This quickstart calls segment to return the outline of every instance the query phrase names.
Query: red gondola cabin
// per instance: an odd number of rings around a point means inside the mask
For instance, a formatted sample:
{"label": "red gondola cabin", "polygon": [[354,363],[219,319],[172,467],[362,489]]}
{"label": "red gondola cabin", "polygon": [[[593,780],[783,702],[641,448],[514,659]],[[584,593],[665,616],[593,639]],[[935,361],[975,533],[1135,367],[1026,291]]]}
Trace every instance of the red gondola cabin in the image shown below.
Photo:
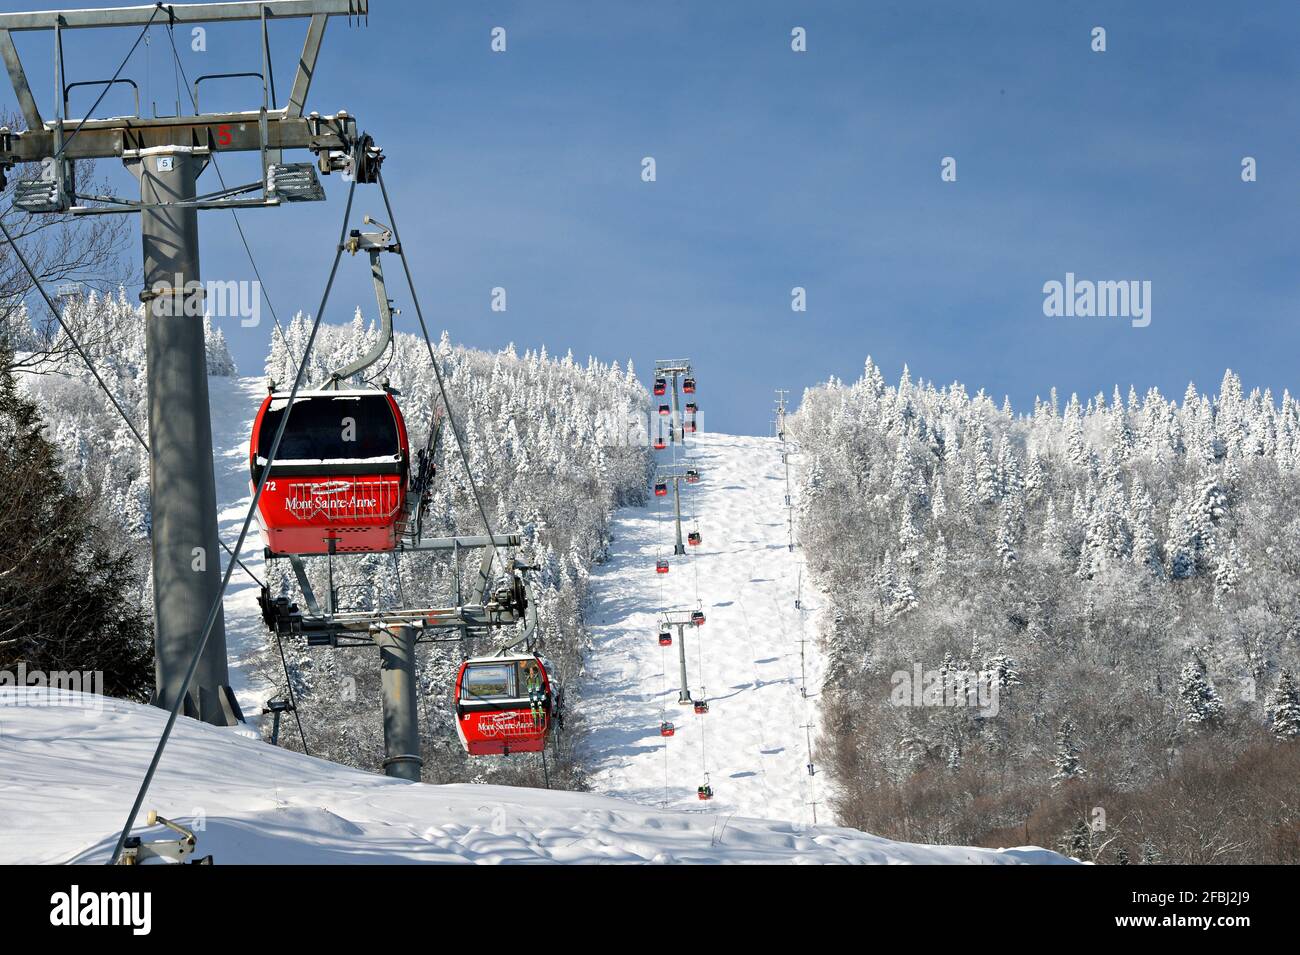
{"label": "red gondola cabin", "polygon": [[686,415],[691,416],[698,413],[698,408],[697,404],[693,402],[685,403],[684,411]]}
{"label": "red gondola cabin", "polygon": [[657,436],[654,441],[653,447],[657,450],[664,450],[667,446],[665,439],[661,436]]}
{"label": "red gondola cabin", "polygon": [[669,563],[667,559],[661,559],[663,558],[657,560],[656,565],[656,573],[661,574],[667,574],[669,571]]}
{"label": "red gondola cabin", "polygon": [[688,484],[695,484],[700,482],[700,475],[699,470],[692,468],[686,470],[685,475],[685,479]]}
{"label": "red gondola cabin", "polygon": [[713,799],[713,792],[710,786],[707,785],[698,787],[697,791],[698,799],[702,801],[707,801]]}
{"label": "red gondola cabin", "polygon": [[[264,544],[273,555],[317,555],[329,553],[331,544],[338,553],[393,551],[397,545],[405,515],[409,477],[409,442],[404,420],[393,396],[385,390],[360,389],[299,392],[258,504],[258,517]],[[264,400],[254,421],[249,454],[252,487],[262,477],[276,432],[289,404],[287,393],[271,393]]]}
{"label": "red gondola cabin", "polygon": [[659,415],[663,416],[667,416],[671,414],[671,406],[667,404],[660,404],[658,407],[658,411]]}
{"label": "red gondola cabin", "polygon": [[683,391],[687,394],[693,394],[696,390],[696,380],[692,377],[687,377],[683,379]]}
{"label": "red gondola cabin", "polygon": [[553,686],[545,663],[538,655],[518,654],[509,656],[471,658],[462,663],[455,682],[455,707],[457,732],[466,752],[473,756],[536,752],[543,750],[556,719],[556,690]]}
{"label": "red gondola cabin", "polygon": [[697,610],[691,612],[691,621],[694,626],[698,627],[704,625],[706,620],[705,615],[702,610]]}
{"label": "red gondola cabin", "polygon": [[709,713],[709,705],[707,701],[702,700],[694,701],[694,712],[698,715],[703,715]]}
{"label": "red gondola cabin", "polygon": [[675,727],[673,723],[665,721],[661,723],[660,730],[660,735],[663,737],[673,737],[675,734]]}
{"label": "red gondola cabin", "polygon": [[698,532],[688,532],[688,544],[692,546],[699,546],[702,542],[702,535]]}
{"label": "red gondola cabin", "polygon": [[656,482],[654,486],[654,492],[655,496],[667,496],[667,486],[666,482]]}
{"label": "red gondola cabin", "polygon": [[671,632],[667,630],[659,631],[658,638],[658,642],[661,647],[672,646],[672,637]]}
{"label": "red gondola cabin", "polygon": [[656,378],[654,381],[653,390],[653,394],[657,396],[663,396],[666,392],[666,380],[662,378]]}

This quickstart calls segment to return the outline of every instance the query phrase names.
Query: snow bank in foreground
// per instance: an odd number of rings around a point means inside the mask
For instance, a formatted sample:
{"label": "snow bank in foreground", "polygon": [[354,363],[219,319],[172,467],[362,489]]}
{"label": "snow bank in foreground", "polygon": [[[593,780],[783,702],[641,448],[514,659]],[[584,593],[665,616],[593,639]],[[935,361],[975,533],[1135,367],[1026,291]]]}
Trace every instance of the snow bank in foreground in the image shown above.
{"label": "snow bank in foreground", "polygon": [[[213,854],[215,863],[565,862],[1038,863],[1067,861],[1042,849],[986,850],[896,843],[846,828],[801,828],[790,824],[688,812],[651,810],[609,797],[516,788],[467,785],[436,786],[395,781],[271,747],[229,731],[182,719],[177,726],[144,807],[184,822],[202,814],[207,828],[199,833],[199,854]],[[44,706],[45,690],[0,687],[0,863],[97,862],[106,859],[167,716],[159,709],[121,701],[72,695],[74,706]]]}

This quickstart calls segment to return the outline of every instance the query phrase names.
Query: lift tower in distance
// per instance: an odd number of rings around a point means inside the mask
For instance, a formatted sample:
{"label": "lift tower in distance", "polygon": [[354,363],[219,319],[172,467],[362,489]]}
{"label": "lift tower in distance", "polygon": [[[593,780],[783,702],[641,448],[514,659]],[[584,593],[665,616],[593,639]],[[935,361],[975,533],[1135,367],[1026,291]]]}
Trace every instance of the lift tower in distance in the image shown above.
{"label": "lift tower in distance", "polygon": [[[655,364],[655,377],[666,382],[671,381],[671,415],[669,419],[670,442],[675,445],[684,445],[685,429],[678,396],[679,377],[693,381],[691,365],[688,359],[674,359],[672,360],[657,360]],[[680,556],[686,553],[681,527],[680,486],[678,481],[674,481],[674,493],[676,517],[676,539],[674,547],[674,554]],[[693,384],[689,384],[687,389],[694,388]]]}
{"label": "lift tower in distance", "polygon": [[672,483],[674,498],[676,540],[673,554],[681,556],[686,553],[682,529],[681,496],[681,483],[696,484],[700,481],[700,470],[688,462],[676,465],[661,465],[656,468],[654,480],[656,485]]}
{"label": "lift tower in distance", "polygon": [[655,364],[655,377],[671,381],[671,402],[670,435],[672,443],[680,444],[684,442],[685,430],[682,426],[682,418],[678,395],[679,378],[693,378],[690,362],[686,359],[675,359],[671,360],[657,360]]}
{"label": "lift tower in distance", "polygon": [[[217,602],[221,577],[199,261],[197,212],[201,209],[270,208],[286,202],[324,200],[317,172],[345,171],[358,182],[372,182],[382,155],[345,110],[331,116],[303,112],[327,21],[336,16],[365,18],[369,0],[260,0],[0,14],[0,53],[26,127],[22,132],[0,127],[0,179],[17,164],[36,165],[39,176],[15,182],[15,205],[28,212],[80,215],[140,213],[142,232],[151,484],[156,683],[152,703],[168,710],[176,701],[211,614],[215,621],[182,709],[183,714],[222,726],[243,719],[228,682],[224,620]],[[141,36],[153,25],[188,35],[195,24],[250,20],[260,25],[261,72],[234,75],[262,79],[261,104],[240,112],[202,113],[198,111],[198,84],[230,78],[229,73],[196,77],[191,95],[194,114],[149,117],[136,115],[69,119],[69,91],[77,86],[135,85],[127,78],[67,81],[63,51],[64,32],[92,28],[133,28]],[[12,36],[32,31],[53,33],[54,78],[53,119],[41,115]],[[270,61],[269,23],[287,19],[307,19],[306,36],[287,101],[278,105]],[[79,193],[77,161],[119,158],[139,181],[140,199]],[[258,152],[261,162],[261,179],[200,194],[195,184],[202,170],[222,152]],[[284,163],[284,150],[310,149],[318,163]]]}
{"label": "lift tower in distance", "polygon": [[701,625],[702,613],[686,611],[664,611],[662,614],[661,629],[675,628],[677,632],[677,640],[679,656],[679,697],[677,702],[682,705],[692,705],[695,701],[690,692],[688,682],[685,641],[685,632],[687,627],[697,627]]}

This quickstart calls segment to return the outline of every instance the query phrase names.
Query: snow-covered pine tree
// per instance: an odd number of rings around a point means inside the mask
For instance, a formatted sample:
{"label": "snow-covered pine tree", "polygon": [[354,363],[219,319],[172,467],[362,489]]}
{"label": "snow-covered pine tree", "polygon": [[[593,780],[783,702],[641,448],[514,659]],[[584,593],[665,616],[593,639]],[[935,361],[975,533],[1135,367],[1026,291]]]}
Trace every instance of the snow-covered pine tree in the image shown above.
{"label": "snow-covered pine tree", "polygon": [[1214,728],[1222,723],[1225,710],[1224,705],[1208,674],[1206,665],[1199,656],[1195,656],[1183,668],[1178,683],[1178,693],[1183,705],[1183,717],[1186,722],[1197,728]]}
{"label": "snow-covered pine tree", "polygon": [[1270,721],[1270,728],[1274,736],[1280,740],[1291,741],[1300,738],[1300,689],[1290,669],[1282,668],[1277,683],[1267,700],[1266,706]]}
{"label": "snow-covered pine tree", "polygon": [[1079,779],[1086,775],[1080,759],[1081,750],[1075,738],[1075,724],[1069,718],[1061,720],[1055,735],[1055,747],[1052,760],[1053,769],[1052,784],[1055,786]]}

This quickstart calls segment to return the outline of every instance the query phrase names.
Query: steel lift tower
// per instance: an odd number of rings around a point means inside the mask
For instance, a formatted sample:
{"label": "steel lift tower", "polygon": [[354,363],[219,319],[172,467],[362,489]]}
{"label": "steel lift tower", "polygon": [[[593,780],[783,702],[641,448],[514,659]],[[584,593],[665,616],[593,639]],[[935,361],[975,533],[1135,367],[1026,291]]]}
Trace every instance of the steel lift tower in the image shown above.
{"label": "steel lift tower", "polygon": [[689,690],[685,643],[685,629],[699,626],[699,618],[690,611],[664,611],[662,615],[661,628],[676,628],[677,634],[680,679],[678,704],[689,705],[695,702]]}
{"label": "steel lift tower", "polygon": [[[0,179],[17,164],[38,164],[40,176],[15,183],[15,205],[28,212],[85,215],[139,212],[141,221],[146,329],[156,660],[155,706],[172,707],[220,591],[220,566],[200,279],[197,212],[202,209],[270,208],[288,202],[325,199],[317,172],[344,171],[358,182],[372,182],[383,155],[344,110],[331,117],[303,112],[327,21],[331,16],[365,17],[369,0],[261,0],[0,14],[0,52],[27,129],[0,129]],[[68,118],[68,94],[74,86],[135,85],[121,76],[67,83],[63,51],[64,32],[92,28],[183,28],[186,37],[195,24],[249,20],[260,25],[261,73],[233,74],[262,79],[262,103],[251,110],[229,113],[199,113],[198,85],[232,74],[200,75],[193,84],[193,115],[146,117],[132,116]],[[218,606],[214,626],[182,710],[186,715],[224,726],[243,719],[228,682],[224,621]],[[12,35],[32,31],[53,32],[55,90],[53,119],[43,117],[28,82]],[[270,21],[307,18],[306,37],[287,102],[276,103],[268,33]],[[139,181],[139,200],[78,192],[77,161],[119,158]],[[200,172],[222,152],[258,152],[261,162],[261,179],[200,194],[196,186]],[[310,149],[318,163],[283,163],[284,150]]]}
{"label": "steel lift tower", "polygon": [[700,479],[699,469],[687,462],[676,465],[657,466],[654,479],[656,483],[666,484],[671,482],[673,486],[676,536],[674,550],[675,555],[684,555],[686,551],[682,529],[681,496],[681,483],[696,484]]}

